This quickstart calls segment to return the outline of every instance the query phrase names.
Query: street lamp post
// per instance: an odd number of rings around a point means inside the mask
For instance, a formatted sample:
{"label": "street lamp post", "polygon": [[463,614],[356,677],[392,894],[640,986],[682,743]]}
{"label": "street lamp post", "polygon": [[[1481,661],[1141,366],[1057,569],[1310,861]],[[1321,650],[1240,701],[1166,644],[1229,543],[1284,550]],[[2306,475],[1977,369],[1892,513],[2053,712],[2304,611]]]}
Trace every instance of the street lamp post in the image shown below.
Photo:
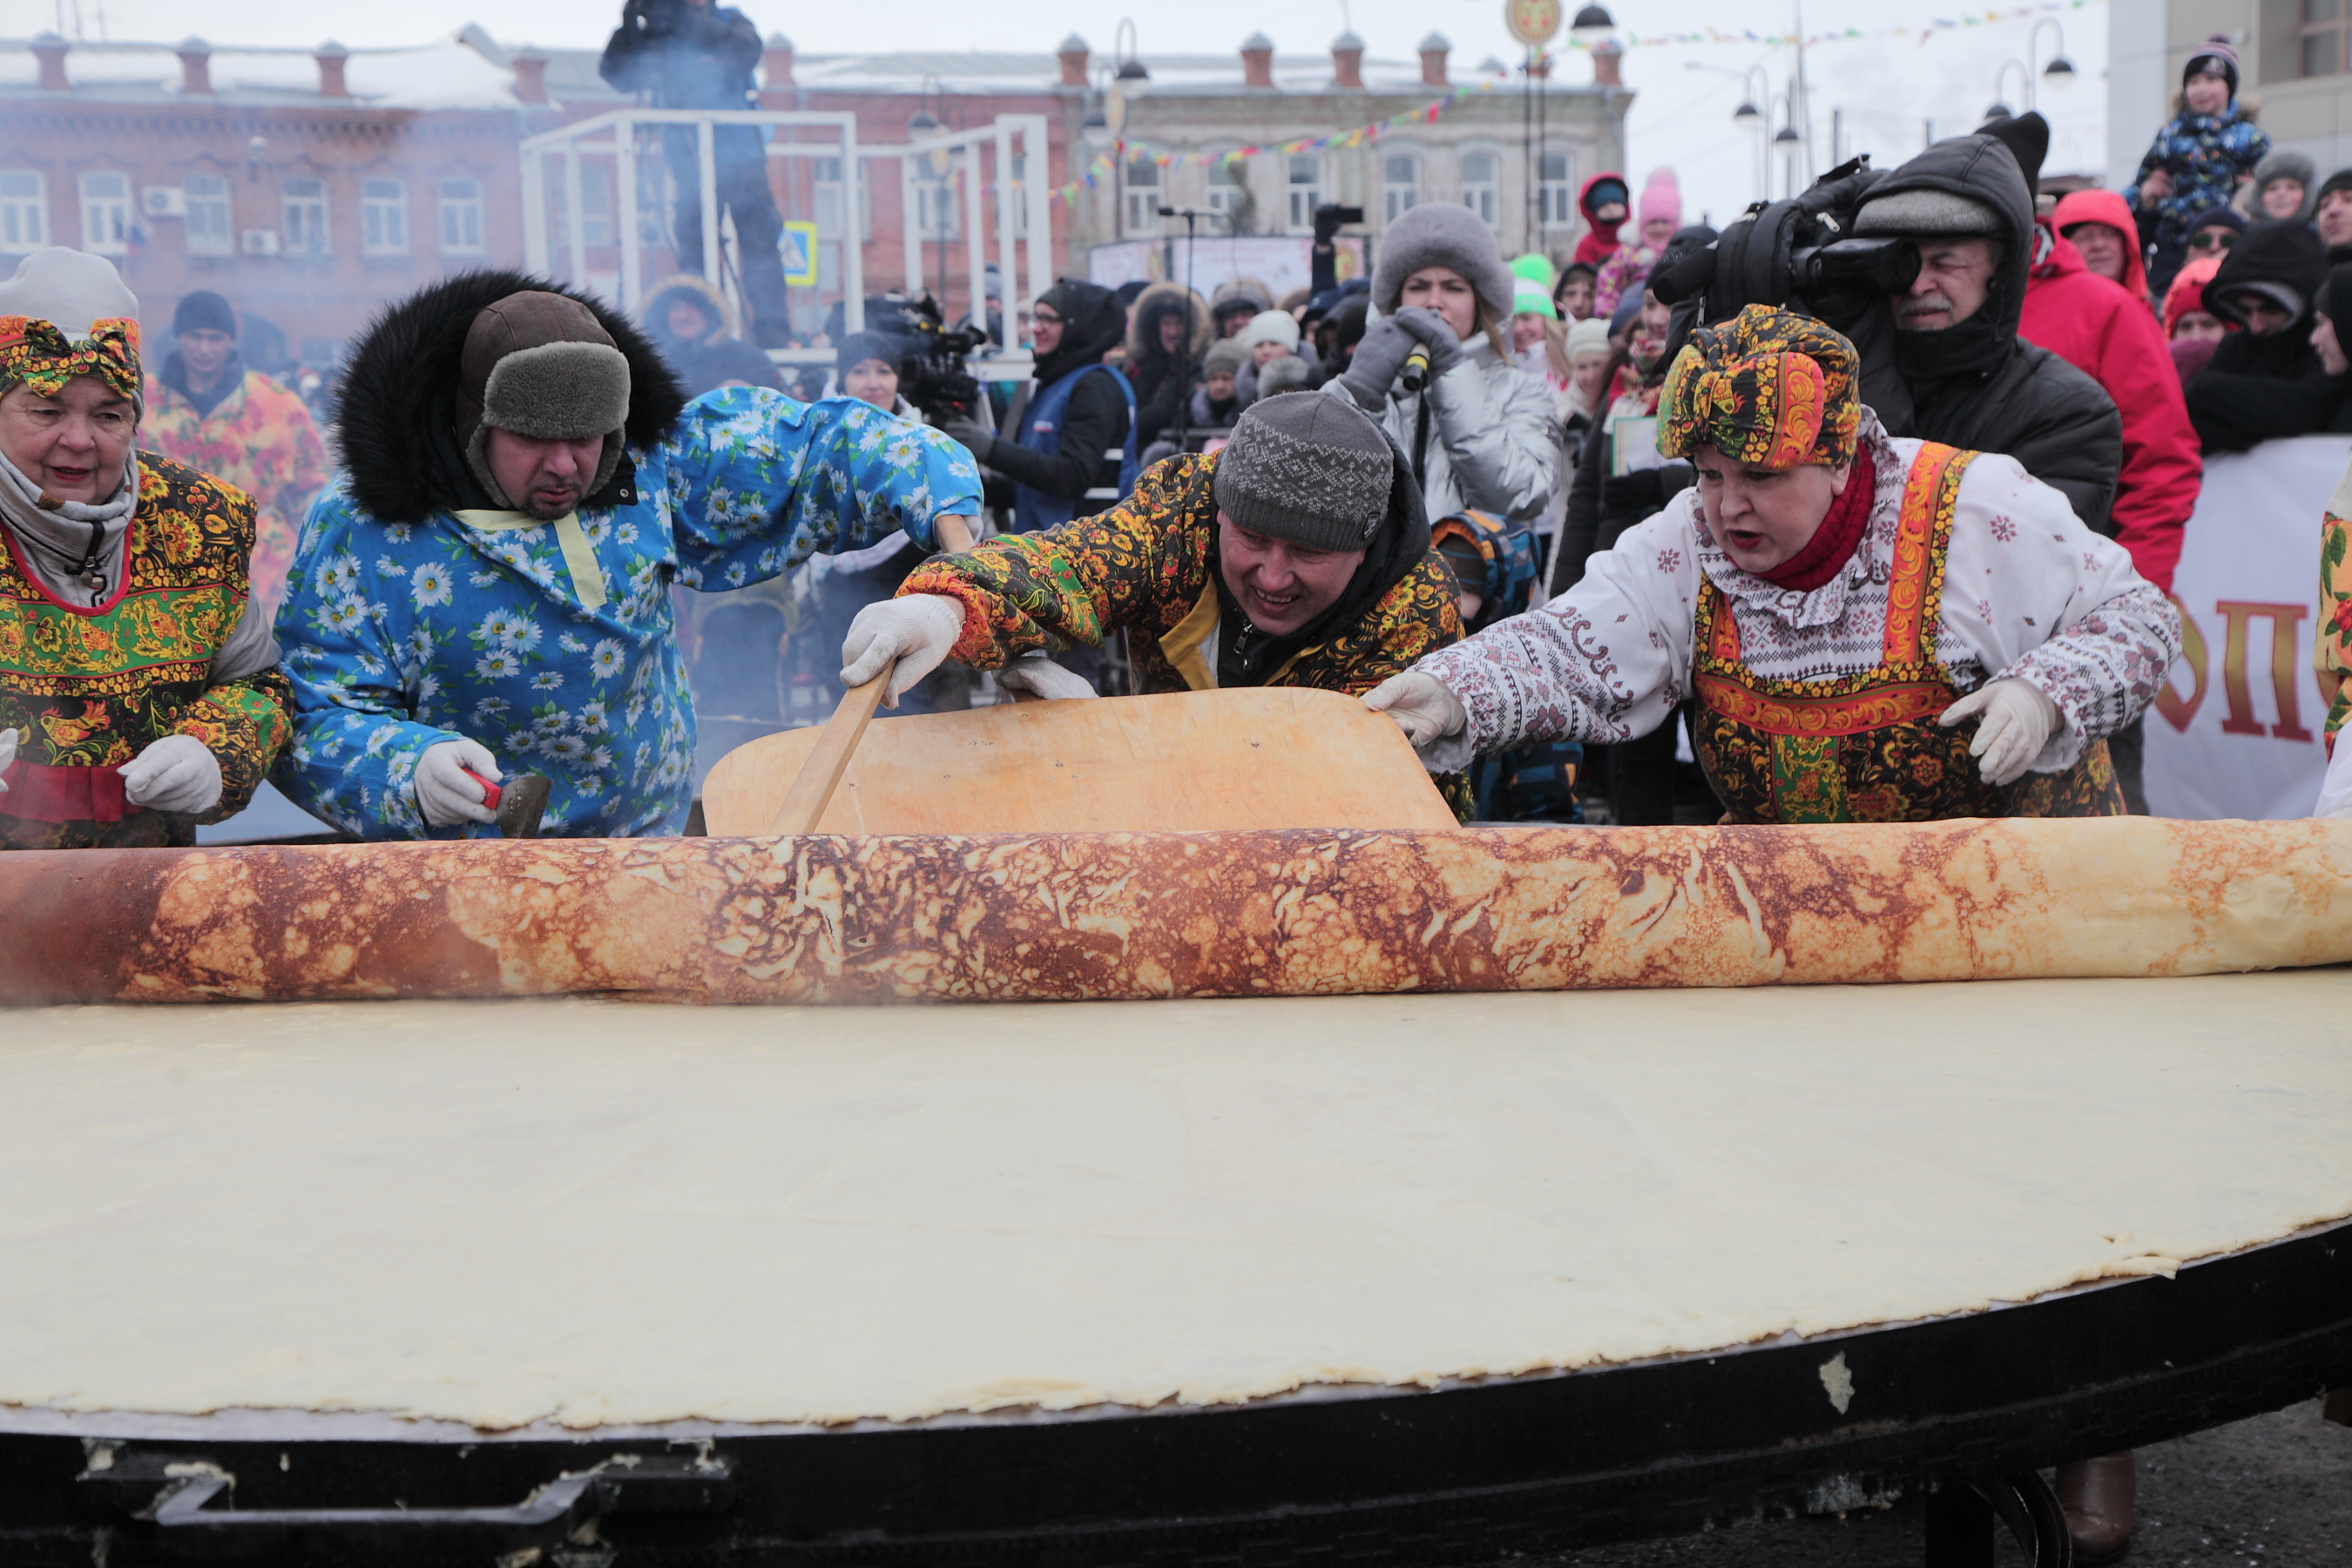
{"label": "street lamp post", "polygon": [[2011,71],[2016,71],[2021,87],[2021,99],[2029,113],[2033,109],[2033,85],[2031,72],[2023,63],[2012,58],[2001,62],[1996,72],[1996,87],[1994,101],[1988,106],[1983,117],[1988,121],[2005,120],[2012,117],[2013,112],[2002,90]]}
{"label": "street lamp post", "polygon": [[1801,188],[1798,180],[1798,161],[1804,149],[1805,138],[1796,128],[1796,118],[1800,111],[1801,89],[1793,84],[1771,97],[1780,106],[1783,121],[1782,129],[1772,137],[1773,145],[1783,154],[1785,174],[1784,197],[1793,199]]}
{"label": "street lamp post", "polygon": [[1735,124],[1753,133],[1755,189],[1757,200],[1769,201],[1769,157],[1765,132],[1768,128],[1766,112],[1759,104],[1759,97],[1768,105],[1773,98],[1768,71],[1760,65],[1739,69],[1716,66],[1695,60],[1685,62],[1686,68],[1710,72],[1742,81],[1742,100],[1730,116]]}

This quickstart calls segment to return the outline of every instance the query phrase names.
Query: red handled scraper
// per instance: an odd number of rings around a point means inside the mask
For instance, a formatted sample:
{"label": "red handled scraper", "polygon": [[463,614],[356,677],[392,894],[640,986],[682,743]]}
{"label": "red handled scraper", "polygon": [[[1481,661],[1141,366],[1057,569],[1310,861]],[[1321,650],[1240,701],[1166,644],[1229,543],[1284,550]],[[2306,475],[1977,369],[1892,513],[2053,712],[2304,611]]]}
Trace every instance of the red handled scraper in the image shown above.
{"label": "red handled scraper", "polygon": [[551,782],[544,775],[526,773],[508,779],[502,786],[466,769],[467,775],[482,784],[486,792],[485,804],[496,812],[496,819],[502,837],[509,838],[537,838],[541,818],[551,792]]}

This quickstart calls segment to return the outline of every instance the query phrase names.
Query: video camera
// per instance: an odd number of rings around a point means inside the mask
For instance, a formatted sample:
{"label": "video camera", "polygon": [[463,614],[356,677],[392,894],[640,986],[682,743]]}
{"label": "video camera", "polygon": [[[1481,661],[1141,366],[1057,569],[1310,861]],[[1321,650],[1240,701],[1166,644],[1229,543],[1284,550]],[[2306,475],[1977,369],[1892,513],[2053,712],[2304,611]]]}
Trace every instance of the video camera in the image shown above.
{"label": "video camera", "polygon": [[928,293],[919,301],[894,293],[870,297],[866,303],[866,330],[893,335],[908,346],[901,376],[901,395],[933,421],[954,416],[972,418],[982,407],[986,398],[980,383],[965,370],[967,355],[991,342],[983,331],[946,329],[940,307]]}
{"label": "video camera", "polygon": [[1316,207],[1313,214],[1314,232],[1314,244],[1318,246],[1330,246],[1340,227],[1349,224],[1363,224],[1366,220],[1366,210],[1361,206],[1326,203]]}
{"label": "video camera", "polygon": [[1913,241],[1894,237],[1853,237],[1847,232],[1867,188],[1876,178],[1864,153],[1840,166],[1794,199],[1753,205],[1707,249],[1696,252],[1654,277],[1651,286],[1669,305],[1701,300],[1697,319],[1705,323],[1727,320],[1751,302],[1780,307],[1815,317],[1843,332],[1890,296],[1906,290],[1917,275],[1920,257]]}
{"label": "video camera", "polygon": [[1880,178],[1864,153],[1837,167],[1793,199],[1753,205],[1709,247],[1681,257],[1654,272],[1648,286],[1674,309],[1665,351],[1668,361],[1683,348],[1695,326],[1727,321],[1750,303],[1786,309],[1821,321],[1853,340],[1861,361],[1865,399],[1891,428],[1907,428],[1911,397],[1893,369],[1894,320],[1887,300],[1908,289],[1918,274],[1921,260],[1915,242],[1900,237],[1855,237],[1849,231],[1869,189]]}

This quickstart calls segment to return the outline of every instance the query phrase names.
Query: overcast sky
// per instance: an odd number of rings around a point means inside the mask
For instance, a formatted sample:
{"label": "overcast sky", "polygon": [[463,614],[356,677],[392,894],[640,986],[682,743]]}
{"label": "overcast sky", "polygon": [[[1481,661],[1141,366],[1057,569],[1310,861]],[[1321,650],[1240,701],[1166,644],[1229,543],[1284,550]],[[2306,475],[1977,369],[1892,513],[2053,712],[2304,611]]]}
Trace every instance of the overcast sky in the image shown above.
{"label": "overcast sky", "polygon": [[[1142,48],[1192,52],[1231,48],[1261,27],[1286,52],[1318,52],[1350,23],[1376,55],[1405,58],[1433,26],[1454,41],[1457,71],[1492,55],[1515,58],[1497,0],[1184,0],[1181,5],[1110,7],[1077,0],[887,0],[881,5],[814,6],[751,0],[744,7],[764,31],[783,30],[803,51],[905,47],[1047,50],[1072,30],[1107,52],[1122,16],[1134,19]],[[1832,110],[1843,110],[1848,151],[1869,150],[1882,168],[1917,153],[1929,121],[1939,136],[1971,129],[1992,100],[2003,60],[2026,61],[2031,22],[2005,21],[1938,33],[1926,43],[1887,36],[1892,28],[1983,14],[1986,6],[1906,0],[1813,0],[1803,16],[1809,34],[1861,27],[1874,37],[1821,44],[1806,51],[1817,163],[1827,169]],[[14,0],[6,31],[50,26],[62,5],[66,32],[98,37],[100,14],[109,37],[173,41],[194,32],[219,43],[311,44],[331,37],[351,47],[416,43],[477,20],[503,40],[578,47],[600,45],[620,9],[562,0]],[[1634,44],[1624,56],[1624,79],[1639,95],[1630,125],[1632,175],[1637,186],[1660,163],[1677,169],[1690,217],[1705,212],[1719,226],[1756,195],[1755,141],[1730,120],[1743,84],[1692,63],[1735,71],[1761,66],[1777,93],[1793,72],[1793,51],[1723,44],[1646,47]],[[2106,5],[2093,3],[2060,13],[2065,50],[2079,68],[2070,89],[2042,92],[2038,106],[2053,123],[2051,174],[2104,169]],[[1790,9],[1713,0],[1645,0],[1612,6],[1621,26],[1637,34],[1719,29],[1792,31]],[[1561,68],[1563,80],[1589,80],[1590,62],[1572,55]],[[2024,108],[2012,69],[2000,93],[2015,109]],[[2047,64],[2053,47],[2045,27],[2033,64]]]}

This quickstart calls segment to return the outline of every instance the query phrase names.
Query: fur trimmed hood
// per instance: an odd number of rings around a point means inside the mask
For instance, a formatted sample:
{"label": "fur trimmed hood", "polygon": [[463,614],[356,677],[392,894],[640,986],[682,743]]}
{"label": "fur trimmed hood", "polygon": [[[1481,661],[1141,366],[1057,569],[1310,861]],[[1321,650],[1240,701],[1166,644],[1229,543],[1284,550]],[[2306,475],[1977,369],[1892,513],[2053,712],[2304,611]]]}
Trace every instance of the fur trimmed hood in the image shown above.
{"label": "fur trimmed hood", "polygon": [[[470,431],[457,430],[461,358],[469,330],[480,310],[513,293],[541,289],[577,300],[593,312],[629,363],[630,395],[625,437],[627,447],[642,448],[658,443],[675,424],[688,399],[674,373],[646,336],[625,318],[584,292],[513,270],[477,270],[443,279],[383,309],[359,340],[346,365],[334,442],[354,500],[380,521],[421,522],[435,513],[489,505],[465,462],[463,442]],[[585,504],[608,507],[635,500],[633,468],[625,458],[606,486]]]}
{"label": "fur trimmed hood", "polygon": [[[740,335],[734,308],[717,287],[698,274],[681,273],[661,280],[646,296],[639,315],[646,331],[658,342],[705,348]],[[680,297],[689,298],[714,324],[710,331],[694,340],[678,340],[670,332],[667,319],[670,303]]]}

